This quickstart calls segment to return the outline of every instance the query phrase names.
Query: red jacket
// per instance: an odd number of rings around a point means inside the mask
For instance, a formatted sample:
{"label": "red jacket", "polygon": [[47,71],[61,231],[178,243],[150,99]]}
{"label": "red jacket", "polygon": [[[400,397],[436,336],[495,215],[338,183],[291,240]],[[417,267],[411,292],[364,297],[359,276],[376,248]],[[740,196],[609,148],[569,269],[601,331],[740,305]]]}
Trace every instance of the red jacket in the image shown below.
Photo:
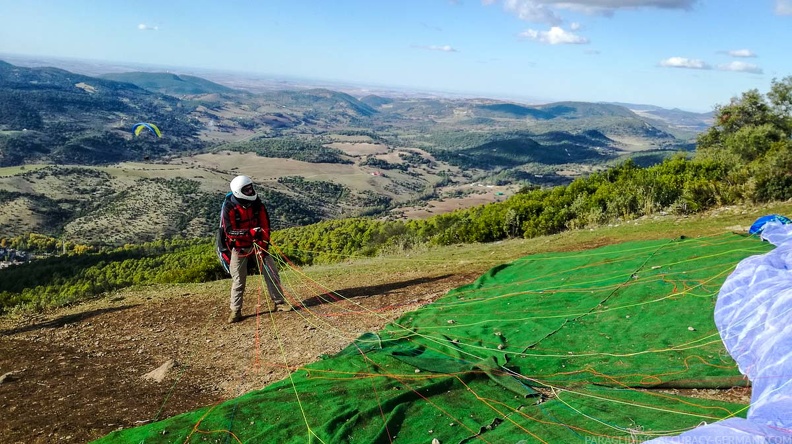
{"label": "red jacket", "polygon": [[[266,250],[269,245],[270,237],[270,226],[269,217],[266,208],[259,198],[251,202],[242,202],[232,195],[225,200],[222,210],[222,226],[229,248],[246,249],[251,247],[254,241]],[[254,238],[250,230],[255,228],[261,228],[262,231],[260,237]]]}

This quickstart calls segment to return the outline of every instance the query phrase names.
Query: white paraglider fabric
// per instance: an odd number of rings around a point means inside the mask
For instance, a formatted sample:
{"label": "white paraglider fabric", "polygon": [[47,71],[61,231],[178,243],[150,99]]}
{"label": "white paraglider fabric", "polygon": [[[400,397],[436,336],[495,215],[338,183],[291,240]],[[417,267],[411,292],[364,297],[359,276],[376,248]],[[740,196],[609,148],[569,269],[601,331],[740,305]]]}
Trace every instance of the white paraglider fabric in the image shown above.
{"label": "white paraglider fabric", "polygon": [[752,256],[742,260],[724,283],[719,293],[715,309],[715,322],[727,350],[736,362],[741,372],[752,382],[751,404],[746,419],[734,418],[702,426],[677,436],[654,439],[650,443],[720,444],[777,443],[792,444],[792,224],[769,222],[762,231],[761,238],[775,245],[775,249],[765,254]]}

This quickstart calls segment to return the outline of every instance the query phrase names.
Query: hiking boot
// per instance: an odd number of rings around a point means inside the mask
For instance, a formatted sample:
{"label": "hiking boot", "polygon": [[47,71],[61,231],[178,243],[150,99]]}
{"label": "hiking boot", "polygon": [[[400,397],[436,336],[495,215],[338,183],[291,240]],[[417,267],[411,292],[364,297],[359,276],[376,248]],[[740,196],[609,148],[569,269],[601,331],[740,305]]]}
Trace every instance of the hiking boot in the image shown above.
{"label": "hiking boot", "polygon": [[228,323],[230,324],[240,322],[242,319],[241,311],[237,310],[239,311],[232,311],[230,315],[229,314]]}

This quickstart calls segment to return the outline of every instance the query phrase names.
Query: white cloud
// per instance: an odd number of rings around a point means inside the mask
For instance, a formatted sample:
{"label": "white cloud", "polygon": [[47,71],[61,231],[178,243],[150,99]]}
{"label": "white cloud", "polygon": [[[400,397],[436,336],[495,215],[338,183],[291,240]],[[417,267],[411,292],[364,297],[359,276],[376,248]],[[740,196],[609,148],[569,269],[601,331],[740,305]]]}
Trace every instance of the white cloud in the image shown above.
{"label": "white cloud", "polygon": [[538,1],[530,0],[504,0],[504,9],[509,12],[515,15],[521,20],[536,23],[547,23],[551,25],[560,25],[563,21],[557,14]]}
{"label": "white cloud", "polygon": [[578,11],[589,14],[612,15],[618,10],[631,9],[651,8],[664,9],[677,9],[688,10],[700,0],[530,0],[537,2],[556,5],[560,8]]}
{"label": "white cloud", "polygon": [[449,45],[413,45],[413,48],[423,49],[436,51],[447,52],[456,52],[458,51]]}
{"label": "white cloud", "polygon": [[[560,25],[563,21],[556,11],[560,9],[571,10],[593,15],[612,15],[618,10],[648,8],[690,10],[699,0],[503,0],[503,6],[506,11],[515,15],[522,20],[537,23],[545,23],[555,26]],[[792,0],[776,0],[778,3],[776,9],[780,9],[782,3],[789,4]],[[481,0],[484,5],[494,4],[498,0]]]}
{"label": "white cloud", "polygon": [[752,51],[748,49],[741,49],[737,50],[734,50],[728,51],[728,54],[733,57],[749,58],[756,57],[756,54]]}
{"label": "white cloud", "polygon": [[590,40],[570,32],[566,31],[560,27],[554,26],[548,31],[540,31],[529,29],[519,34],[520,36],[544,43],[553,45],[560,44],[588,44]]}
{"label": "white cloud", "polygon": [[661,61],[659,66],[666,67],[675,68],[698,69],[712,69],[709,65],[703,61],[695,59],[690,59],[682,57],[671,57]]}
{"label": "white cloud", "polygon": [[776,13],[780,15],[792,15],[792,0],[776,0],[776,4],[775,9]]}
{"label": "white cloud", "polygon": [[155,31],[159,29],[158,28],[157,26],[150,26],[142,23],[138,25],[138,29],[143,31],[147,31],[151,30]]}
{"label": "white cloud", "polygon": [[757,74],[763,74],[763,70],[756,65],[739,61],[734,61],[727,64],[718,65],[718,69],[724,71],[743,72]]}

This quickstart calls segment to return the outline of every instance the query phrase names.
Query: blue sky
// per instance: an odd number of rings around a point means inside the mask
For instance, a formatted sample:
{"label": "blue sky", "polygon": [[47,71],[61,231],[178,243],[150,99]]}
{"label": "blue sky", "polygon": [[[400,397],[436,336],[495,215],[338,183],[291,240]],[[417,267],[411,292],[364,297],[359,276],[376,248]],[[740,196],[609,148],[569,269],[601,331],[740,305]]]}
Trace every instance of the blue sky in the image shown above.
{"label": "blue sky", "polygon": [[204,1],[200,0],[125,1],[73,0],[66,1],[0,0],[0,53],[129,62],[177,67],[212,69],[447,92],[535,103],[565,100],[627,102],[705,112],[750,89],[768,92],[772,80],[792,75],[792,0],[313,0]]}

